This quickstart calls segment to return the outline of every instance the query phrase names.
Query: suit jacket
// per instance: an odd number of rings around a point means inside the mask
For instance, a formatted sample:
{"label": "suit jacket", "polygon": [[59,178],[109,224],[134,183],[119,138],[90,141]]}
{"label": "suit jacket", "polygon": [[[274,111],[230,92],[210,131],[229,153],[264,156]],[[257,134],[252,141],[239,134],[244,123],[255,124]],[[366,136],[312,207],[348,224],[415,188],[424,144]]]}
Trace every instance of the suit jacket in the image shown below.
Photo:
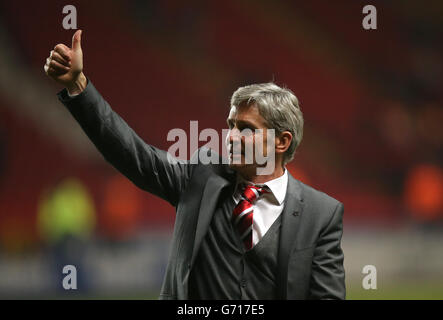
{"label": "suit jacket", "polygon": [[[168,161],[168,153],[145,143],[113,110],[89,81],[85,90],[79,95],[72,98],[67,95],[66,89],[58,93],[59,99],[68,109],[107,161],[140,188],[156,195],[167,201],[176,208],[176,217],[169,260],[159,299],[187,299],[189,275],[223,189],[235,184],[236,174],[225,164],[206,164],[190,161]],[[288,185],[282,219],[278,256],[278,274],[276,275],[279,299],[345,299],[345,276],[343,264],[344,257],[341,247],[343,206],[339,201],[300,182],[289,174]],[[202,147],[198,152],[213,152]]]}

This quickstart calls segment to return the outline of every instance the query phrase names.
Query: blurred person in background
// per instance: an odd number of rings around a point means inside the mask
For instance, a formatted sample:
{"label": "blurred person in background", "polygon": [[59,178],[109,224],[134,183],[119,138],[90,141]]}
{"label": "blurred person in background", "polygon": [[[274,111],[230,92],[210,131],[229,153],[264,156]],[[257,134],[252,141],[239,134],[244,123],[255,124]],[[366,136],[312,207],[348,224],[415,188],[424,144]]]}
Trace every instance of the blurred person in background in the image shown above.
{"label": "blurred person in background", "polygon": [[[106,159],[137,186],[162,198],[176,207],[177,213],[170,257],[160,296],[163,299],[345,299],[344,255],[341,247],[343,204],[329,196],[310,187],[293,178],[284,166],[292,160],[303,135],[303,118],[295,94],[272,83],[253,85],[239,88],[233,95],[228,120],[229,132],[227,141],[231,148],[234,143],[242,143],[242,153],[230,152],[230,164],[205,165],[186,161],[172,161],[167,153],[143,142],[129,126],[111,108],[83,73],[83,55],[81,47],[81,30],[73,35],[72,49],[60,43],[51,52],[44,67],[46,73],[66,88],[57,95]],[[257,146],[257,132],[240,138],[238,134],[246,129],[276,130],[274,145],[275,162],[271,173],[259,175],[257,162],[245,164],[245,146]],[[195,156],[214,152],[202,147]],[[267,141],[263,138],[262,151],[267,149]]]}
{"label": "blurred person in background", "polygon": [[410,169],[406,177],[404,192],[404,200],[405,206],[414,222],[425,229],[425,231],[437,230],[440,233],[443,226],[443,170],[435,164],[426,163],[422,163],[414,166]]}
{"label": "blurred person in background", "polygon": [[129,180],[120,175],[112,175],[107,181],[104,188],[103,211],[104,215],[102,221],[102,225],[105,233],[108,240],[121,242],[130,238],[137,230],[137,223],[141,209],[141,203],[139,195]]}
{"label": "blurred person in background", "polygon": [[87,189],[80,180],[73,178],[67,178],[62,180],[42,194],[39,202],[37,220],[37,226],[40,235],[46,245],[52,258],[52,263],[54,268],[53,275],[56,275],[57,290],[63,291],[62,282],[65,275],[62,272],[64,267],[68,265],[72,265],[77,269],[78,289],[83,292],[87,291],[88,285],[88,279],[83,266],[83,258],[85,250],[85,245],[90,238],[94,230],[96,218],[94,204],[92,198]]}

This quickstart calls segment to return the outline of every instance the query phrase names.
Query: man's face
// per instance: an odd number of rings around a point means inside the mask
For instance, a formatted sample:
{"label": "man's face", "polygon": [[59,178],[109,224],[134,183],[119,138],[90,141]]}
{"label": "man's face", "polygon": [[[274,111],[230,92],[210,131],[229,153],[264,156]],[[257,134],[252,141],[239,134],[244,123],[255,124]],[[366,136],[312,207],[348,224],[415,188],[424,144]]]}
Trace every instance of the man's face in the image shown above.
{"label": "man's face", "polygon": [[[250,174],[256,169],[258,165],[262,165],[262,163],[257,163],[257,157],[256,150],[259,150],[264,157],[268,156],[268,128],[265,120],[260,114],[258,108],[255,104],[246,105],[245,103],[239,106],[233,106],[230,111],[227,121],[229,130],[226,140],[230,163],[230,167],[235,170]],[[273,153],[275,150],[271,150]],[[261,131],[256,131],[258,129]]]}

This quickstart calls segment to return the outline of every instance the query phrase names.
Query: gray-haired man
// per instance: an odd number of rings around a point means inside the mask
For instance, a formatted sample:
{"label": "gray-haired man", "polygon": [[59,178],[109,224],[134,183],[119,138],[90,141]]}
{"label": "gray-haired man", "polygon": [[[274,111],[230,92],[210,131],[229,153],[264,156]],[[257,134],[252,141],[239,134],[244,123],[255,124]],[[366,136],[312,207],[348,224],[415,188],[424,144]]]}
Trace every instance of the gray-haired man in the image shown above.
{"label": "gray-haired man", "polygon": [[[340,202],[294,179],[285,168],[286,163],[292,160],[296,149],[302,139],[303,119],[297,99],[293,93],[272,83],[253,85],[240,88],[232,95],[230,112],[227,121],[230,129],[227,139],[230,152],[229,164],[203,164],[198,161],[171,161],[167,153],[145,143],[111,108],[84,75],[81,43],[81,30],[74,33],[72,49],[59,43],[51,53],[45,64],[45,72],[52,78],[66,87],[58,96],[107,160],[137,186],[166,200],[175,207],[177,212],[169,261],[160,295],[160,299],[345,299],[343,256],[341,246],[343,206]],[[264,166],[252,158],[252,164],[244,151],[259,147],[264,154],[273,153],[272,171],[258,174],[258,169]],[[194,157],[213,151],[202,148]],[[268,135],[269,130],[275,135]]]}

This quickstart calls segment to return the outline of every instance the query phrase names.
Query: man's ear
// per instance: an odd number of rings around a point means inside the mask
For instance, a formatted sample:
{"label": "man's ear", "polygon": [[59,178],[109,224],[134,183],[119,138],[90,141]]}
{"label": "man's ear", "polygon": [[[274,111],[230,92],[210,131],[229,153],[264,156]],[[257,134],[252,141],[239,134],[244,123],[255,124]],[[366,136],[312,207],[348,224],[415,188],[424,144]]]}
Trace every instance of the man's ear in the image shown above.
{"label": "man's ear", "polygon": [[291,132],[287,131],[284,131],[278,135],[275,139],[275,151],[277,154],[281,154],[285,153],[288,149],[292,141],[293,137]]}

